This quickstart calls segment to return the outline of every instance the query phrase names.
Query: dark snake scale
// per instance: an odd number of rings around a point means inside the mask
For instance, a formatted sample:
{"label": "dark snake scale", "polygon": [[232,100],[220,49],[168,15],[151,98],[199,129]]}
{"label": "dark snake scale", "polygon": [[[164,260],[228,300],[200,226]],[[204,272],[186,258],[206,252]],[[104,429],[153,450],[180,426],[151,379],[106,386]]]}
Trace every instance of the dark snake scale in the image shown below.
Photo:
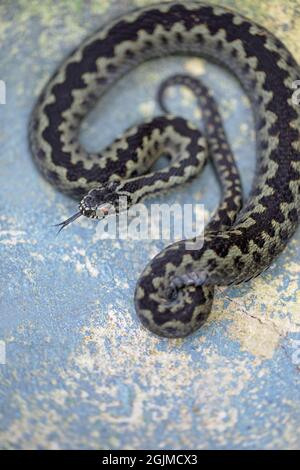
{"label": "dark snake scale", "polygon": [[[167,247],[149,262],[138,280],[135,293],[135,308],[142,323],[154,333],[168,337],[182,337],[198,329],[205,321],[212,307],[214,286],[237,284],[255,277],[268,267],[285,246],[297,227],[299,214],[300,184],[300,107],[292,100],[294,80],[300,79],[299,67],[285,46],[267,30],[234,12],[202,3],[176,2],[146,7],[116,19],[84,41],[59,67],[42,92],[31,116],[29,135],[34,158],[43,175],[59,189],[80,200],[79,212],[62,224],[62,228],[81,215],[100,219],[107,215],[107,205],[112,204],[118,212],[119,196],[127,196],[130,204],[135,204],[149,194],[179,185],[199,174],[208,156],[213,163],[223,190],[220,206],[205,229],[203,244],[198,239],[179,241]],[[197,126],[180,117],[165,114],[128,130],[109,147],[96,154],[87,153],[80,143],[79,134],[81,122],[97,101],[115,81],[143,61],[172,54],[181,54],[205,57],[226,67],[237,77],[250,99],[255,119],[257,158],[256,172],[250,195],[242,208],[242,194],[239,175],[212,93],[197,78],[181,75],[168,78],[160,87],[159,100],[164,111],[164,89],[173,84],[185,85],[192,89],[203,112],[203,136]],[[158,171],[151,171],[151,167],[160,156],[167,153],[170,157],[169,165]]]}

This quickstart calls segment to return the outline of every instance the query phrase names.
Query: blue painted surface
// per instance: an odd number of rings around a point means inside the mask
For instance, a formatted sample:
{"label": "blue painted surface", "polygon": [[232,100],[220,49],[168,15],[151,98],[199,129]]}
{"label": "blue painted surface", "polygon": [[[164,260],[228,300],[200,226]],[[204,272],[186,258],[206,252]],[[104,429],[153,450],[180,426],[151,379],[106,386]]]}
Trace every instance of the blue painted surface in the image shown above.
{"label": "blue painted surface", "polygon": [[[133,294],[137,279],[146,262],[164,246],[162,241],[99,240],[95,223],[83,219],[57,236],[51,225],[66,218],[74,211],[75,203],[52,188],[37,172],[32,162],[27,142],[28,117],[38,93],[60,59],[86,35],[120,10],[116,2],[92,2],[90,6],[75,7],[76,2],[57,5],[55,13],[46,5],[30,4],[1,5],[1,78],[7,84],[7,105],[1,105],[0,242],[0,339],[6,343],[6,364],[0,365],[0,446],[4,448],[170,448],[299,448],[299,349],[300,331],[299,308],[299,230],[283,254],[264,275],[246,285],[228,289],[218,289],[211,319],[198,333],[184,340],[169,340],[157,338],[141,327],[133,308]],[[181,69],[200,76],[213,89],[225,121],[227,131],[241,169],[245,192],[249,192],[254,166],[254,138],[249,104],[235,81],[216,66],[189,59],[174,58],[144,65],[119,82],[97,106],[86,122],[82,134],[82,141],[88,148],[96,150],[107,144],[128,126],[159,112],[154,98],[160,80]],[[207,167],[201,176],[178,191],[157,198],[151,202],[203,202],[208,216],[217,204],[219,192],[211,167]],[[179,91],[172,96],[174,112],[180,112],[197,122],[196,109],[188,105],[191,97]],[[124,2],[123,11],[141,2]],[[16,30],[10,26],[14,14],[18,19]]]}

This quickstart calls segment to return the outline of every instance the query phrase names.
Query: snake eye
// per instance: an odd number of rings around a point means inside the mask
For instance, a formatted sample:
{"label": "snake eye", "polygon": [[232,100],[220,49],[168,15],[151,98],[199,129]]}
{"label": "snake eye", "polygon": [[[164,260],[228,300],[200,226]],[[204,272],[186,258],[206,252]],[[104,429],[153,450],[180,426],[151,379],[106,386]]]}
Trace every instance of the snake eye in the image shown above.
{"label": "snake eye", "polygon": [[97,206],[96,212],[96,216],[97,214],[98,218],[102,218],[110,214],[112,214],[116,211],[114,211],[114,206],[108,203],[106,204],[101,204],[98,208]]}

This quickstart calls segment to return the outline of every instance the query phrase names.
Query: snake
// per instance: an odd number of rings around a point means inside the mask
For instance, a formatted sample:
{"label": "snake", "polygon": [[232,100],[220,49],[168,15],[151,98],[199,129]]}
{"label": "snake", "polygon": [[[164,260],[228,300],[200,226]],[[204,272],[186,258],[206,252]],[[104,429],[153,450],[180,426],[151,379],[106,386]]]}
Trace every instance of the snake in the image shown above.
{"label": "snake", "polygon": [[[137,282],[134,297],[134,305],[141,323],[153,333],[168,338],[184,337],[198,330],[206,321],[212,309],[215,288],[246,282],[262,273],[282,251],[295,231],[299,221],[300,182],[300,107],[293,99],[294,83],[300,76],[298,64],[283,43],[268,30],[236,12],[223,7],[192,1],[188,2],[174,1],[140,8],[114,19],[92,34],[64,59],[42,90],[31,114],[29,128],[30,145],[34,159],[43,176],[60,190],[79,201],[79,211],[60,225],[64,227],[81,216],[97,219],[107,218],[109,205],[120,211],[119,199],[126,196],[131,206],[147,196],[179,186],[198,175],[208,158],[213,164],[221,183],[222,193],[220,204],[204,232],[189,240],[178,240],[166,247],[148,262]],[[98,100],[122,77],[143,62],[170,55],[197,56],[213,62],[227,69],[241,85],[250,101],[254,120],[256,140],[256,168],[250,193],[243,204],[239,172],[233,156],[213,94],[197,77],[181,74],[170,77],[160,87],[158,95],[163,113],[128,129],[109,146],[99,152],[89,152],[80,144],[79,133],[82,122]],[[168,112],[164,101],[166,88],[175,84],[190,87],[203,111],[203,127]],[[152,167],[161,155],[168,155],[168,165],[156,171]]]}

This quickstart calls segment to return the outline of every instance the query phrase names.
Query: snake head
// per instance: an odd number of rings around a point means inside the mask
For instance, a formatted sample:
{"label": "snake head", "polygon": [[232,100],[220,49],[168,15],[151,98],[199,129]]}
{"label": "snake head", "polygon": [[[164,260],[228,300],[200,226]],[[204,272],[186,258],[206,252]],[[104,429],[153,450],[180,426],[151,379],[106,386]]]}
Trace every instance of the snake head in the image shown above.
{"label": "snake head", "polygon": [[117,182],[109,182],[91,190],[84,196],[79,205],[79,209],[81,214],[89,218],[94,218],[100,220],[111,214],[119,213],[120,200],[119,202],[120,195],[118,192],[118,186],[121,184]]}
{"label": "snake head", "polygon": [[[91,190],[84,196],[79,205],[79,211],[64,221],[54,225],[59,228],[58,233],[68,225],[83,215],[89,218],[99,219],[100,220],[110,215],[116,214],[123,210],[127,210],[127,194],[122,193],[122,184],[118,182],[109,182]],[[125,196],[126,197],[125,201],[120,198]]]}

